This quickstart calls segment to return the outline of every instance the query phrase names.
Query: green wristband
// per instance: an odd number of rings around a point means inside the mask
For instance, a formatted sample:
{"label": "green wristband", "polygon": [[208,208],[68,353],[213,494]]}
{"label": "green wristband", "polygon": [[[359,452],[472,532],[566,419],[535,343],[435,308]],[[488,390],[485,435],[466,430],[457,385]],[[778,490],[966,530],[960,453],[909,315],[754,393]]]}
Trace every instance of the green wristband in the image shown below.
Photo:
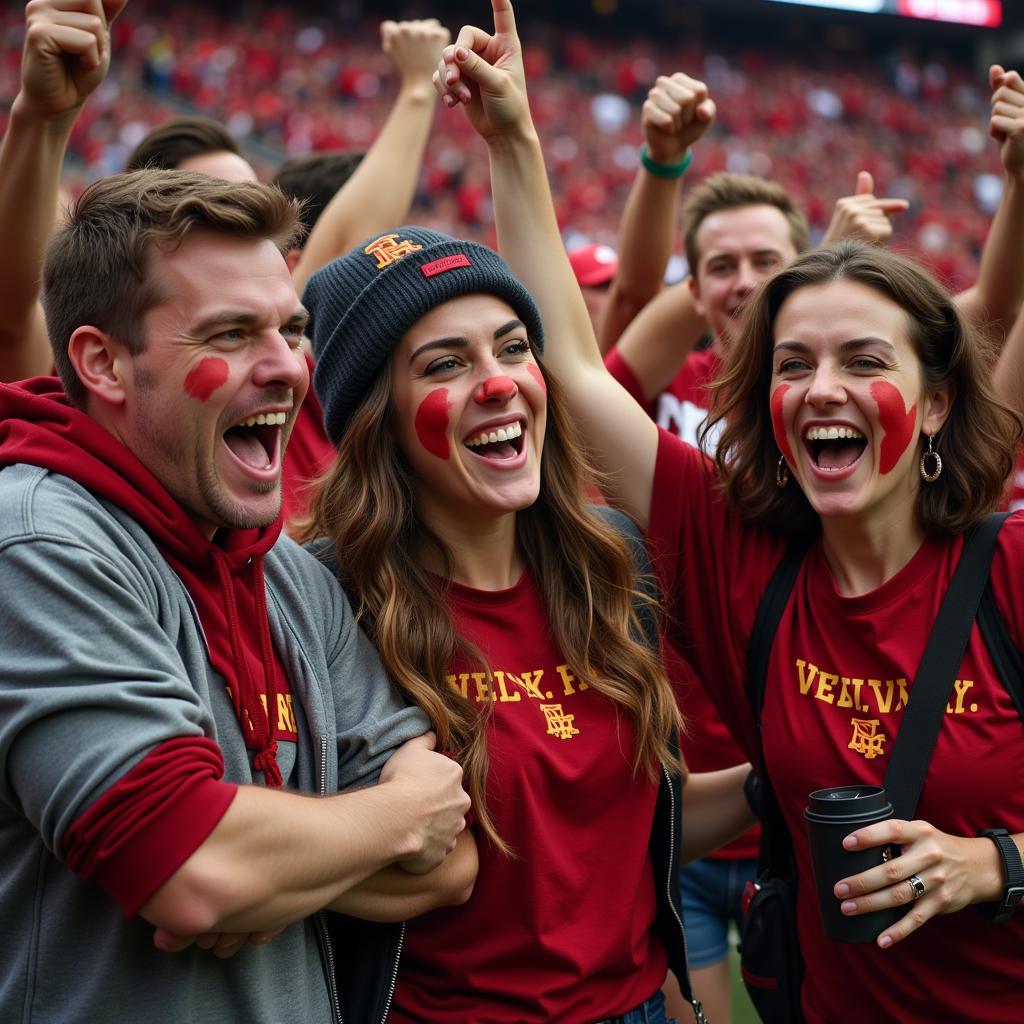
{"label": "green wristband", "polygon": [[692,151],[688,150],[682,161],[675,164],[662,164],[654,162],[649,154],[645,143],[640,150],[640,161],[647,172],[657,177],[667,179],[677,179],[683,176],[689,168],[692,162]]}

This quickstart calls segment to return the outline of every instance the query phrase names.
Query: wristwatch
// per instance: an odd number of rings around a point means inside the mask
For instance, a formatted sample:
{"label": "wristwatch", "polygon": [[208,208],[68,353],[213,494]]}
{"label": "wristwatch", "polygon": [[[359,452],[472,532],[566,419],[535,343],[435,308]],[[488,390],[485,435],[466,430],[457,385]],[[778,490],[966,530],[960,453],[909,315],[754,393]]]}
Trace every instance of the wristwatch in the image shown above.
{"label": "wristwatch", "polygon": [[977,836],[991,839],[996,845],[1002,861],[1006,886],[1000,901],[977,904],[979,909],[993,923],[1005,922],[1013,913],[1024,898],[1024,865],[1019,849],[1004,827],[980,831]]}

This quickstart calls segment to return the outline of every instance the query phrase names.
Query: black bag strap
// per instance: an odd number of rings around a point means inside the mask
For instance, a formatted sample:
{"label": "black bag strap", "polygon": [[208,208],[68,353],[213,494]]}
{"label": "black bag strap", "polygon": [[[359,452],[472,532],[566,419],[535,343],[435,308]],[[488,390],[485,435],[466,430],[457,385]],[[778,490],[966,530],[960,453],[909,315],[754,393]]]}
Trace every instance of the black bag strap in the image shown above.
{"label": "black bag strap", "polygon": [[[747,687],[748,698],[759,732],[766,687],[768,662],[774,638],[804,558],[812,542],[813,537],[797,537],[791,541],[768,583],[759,605],[749,641]],[[762,762],[760,775],[761,833],[758,861],[758,874],[768,871],[776,878],[795,877],[795,865],[791,838],[765,768],[762,744]]]}
{"label": "black bag strap", "polygon": [[768,583],[758,608],[748,646],[748,659],[747,689],[749,701],[759,729],[764,701],[769,657],[776,632],[783,613],[788,602],[803,560],[813,538],[801,537],[791,541]]}
{"label": "black bag strap", "polygon": [[1024,659],[1012,640],[996,603],[989,580],[982,597],[977,616],[978,624],[987,649],[992,660],[998,676],[1005,686],[1020,717],[1024,722]]}
{"label": "black bag strap", "polygon": [[1008,513],[994,513],[968,531],[961,556],[939,611],[916,675],[897,738],[892,750],[883,785],[897,818],[908,820],[914,815],[938,736],[949,695],[962,661],[972,627],[988,582],[989,571],[998,533]]}

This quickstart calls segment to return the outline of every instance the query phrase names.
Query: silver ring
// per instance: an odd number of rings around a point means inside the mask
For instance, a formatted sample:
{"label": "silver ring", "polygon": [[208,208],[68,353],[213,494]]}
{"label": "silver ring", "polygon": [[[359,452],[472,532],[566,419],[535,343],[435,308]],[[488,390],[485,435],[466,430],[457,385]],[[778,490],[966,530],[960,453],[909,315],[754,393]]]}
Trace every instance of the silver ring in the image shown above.
{"label": "silver ring", "polygon": [[922,879],[916,873],[907,879],[911,886],[913,895],[913,900],[916,900],[923,896],[926,890],[926,886]]}

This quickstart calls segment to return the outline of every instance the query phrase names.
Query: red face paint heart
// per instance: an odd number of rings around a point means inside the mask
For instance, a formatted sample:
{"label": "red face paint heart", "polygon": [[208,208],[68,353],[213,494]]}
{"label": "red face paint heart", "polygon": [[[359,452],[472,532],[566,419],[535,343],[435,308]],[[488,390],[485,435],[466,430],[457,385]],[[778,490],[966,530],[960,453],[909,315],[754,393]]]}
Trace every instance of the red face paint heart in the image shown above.
{"label": "red face paint heart", "polygon": [[545,395],[547,394],[547,385],[540,367],[533,363],[528,363],[526,367],[528,371],[538,384]]}
{"label": "red face paint heart", "polygon": [[903,395],[895,386],[886,381],[875,381],[869,389],[879,411],[879,422],[883,430],[883,437],[880,448],[879,471],[883,476],[893,470],[914,437],[917,413],[917,404],[906,410]]}
{"label": "red face paint heart", "polygon": [[449,423],[449,412],[451,405],[448,400],[448,389],[440,388],[427,395],[418,407],[414,422],[416,433],[420,442],[429,453],[443,460],[450,458],[450,447],[447,435]]}
{"label": "red face paint heart", "polygon": [[795,466],[795,460],[788,439],[783,418],[783,404],[785,396],[790,389],[790,384],[782,384],[771,394],[770,406],[773,429],[776,442],[781,452],[791,466]]}
{"label": "red face paint heart", "polygon": [[213,392],[226,383],[230,372],[228,363],[223,359],[215,357],[205,357],[187,375],[184,382],[184,389],[191,396],[203,402],[209,399]]}

